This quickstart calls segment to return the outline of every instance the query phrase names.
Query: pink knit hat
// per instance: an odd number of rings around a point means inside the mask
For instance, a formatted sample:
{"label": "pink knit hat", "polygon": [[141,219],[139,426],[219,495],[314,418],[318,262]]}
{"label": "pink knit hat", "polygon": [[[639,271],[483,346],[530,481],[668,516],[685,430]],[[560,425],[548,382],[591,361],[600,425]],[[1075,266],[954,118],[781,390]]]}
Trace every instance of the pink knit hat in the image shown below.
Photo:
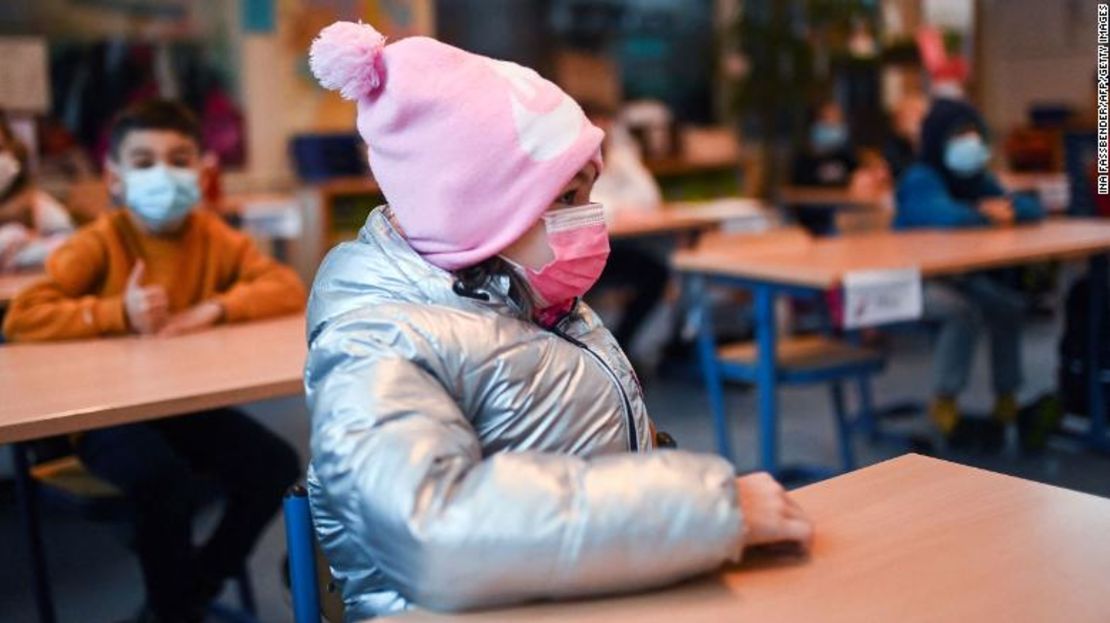
{"label": "pink knit hat", "polygon": [[591,161],[599,163],[603,132],[589,122],[579,106],[558,87],[526,67],[473,54],[424,36],[407,38],[386,46],[384,37],[369,25],[339,21],[323,29],[310,48],[310,67],[321,84],[358,103],[357,127],[368,146],[371,168],[411,246],[429,262],[447,270],[468,267],[498,254],[531,227],[579,170]]}

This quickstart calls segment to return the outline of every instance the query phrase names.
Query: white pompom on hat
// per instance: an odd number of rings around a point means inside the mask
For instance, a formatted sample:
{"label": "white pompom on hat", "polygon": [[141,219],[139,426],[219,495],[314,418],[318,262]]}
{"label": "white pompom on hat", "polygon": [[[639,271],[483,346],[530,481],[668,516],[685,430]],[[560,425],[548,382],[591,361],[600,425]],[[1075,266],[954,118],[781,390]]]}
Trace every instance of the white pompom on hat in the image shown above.
{"label": "white pompom on hat", "polygon": [[339,21],[334,23],[322,30],[312,44],[309,53],[310,68],[322,86],[330,90],[337,90],[345,99],[356,100],[375,91],[382,84],[381,55],[387,39],[370,25]]}

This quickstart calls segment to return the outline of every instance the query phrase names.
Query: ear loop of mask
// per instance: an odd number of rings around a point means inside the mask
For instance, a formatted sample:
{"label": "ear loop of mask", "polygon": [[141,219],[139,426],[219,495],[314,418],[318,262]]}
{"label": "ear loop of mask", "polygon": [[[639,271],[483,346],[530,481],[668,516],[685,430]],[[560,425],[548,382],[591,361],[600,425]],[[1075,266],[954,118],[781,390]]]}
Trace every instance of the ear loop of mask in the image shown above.
{"label": "ear loop of mask", "polygon": [[[579,228],[605,224],[604,205],[596,202],[579,206],[556,209],[545,213],[542,217],[546,233],[550,235]],[[559,259],[554,258],[546,264],[536,269],[526,267],[503,255],[498,256],[515,271],[522,279],[529,291],[529,295],[539,304],[544,305],[548,304],[536,290],[528,277],[529,273],[540,273]]]}
{"label": "ear loop of mask", "polygon": [[515,272],[522,286],[527,290],[524,294],[533,300],[533,302],[539,305],[547,304],[535,289],[528,277],[529,269],[503,255],[497,256],[509,266],[512,271]]}

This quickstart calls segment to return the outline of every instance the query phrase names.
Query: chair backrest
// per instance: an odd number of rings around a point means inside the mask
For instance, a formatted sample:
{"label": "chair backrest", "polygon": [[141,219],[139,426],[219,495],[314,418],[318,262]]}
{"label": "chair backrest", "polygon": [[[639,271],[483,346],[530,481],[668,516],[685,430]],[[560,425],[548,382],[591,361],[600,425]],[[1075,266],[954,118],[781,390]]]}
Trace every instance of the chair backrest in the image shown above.
{"label": "chair backrest", "polygon": [[40,498],[49,505],[94,521],[123,521],[131,517],[134,511],[126,497],[115,487],[91,474],[74,454],[36,463],[30,468],[30,475],[37,485],[36,489]]}
{"label": "chair backrest", "polygon": [[295,485],[287,493],[283,503],[283,511],[286,529],[290,586],[293,604],[295,623],[320,623],[322,614],[326,620],[338,623],[343,620],[343,605],[330,574],[327,562],[317,544],[313,528],[307,492],[303,486]]}

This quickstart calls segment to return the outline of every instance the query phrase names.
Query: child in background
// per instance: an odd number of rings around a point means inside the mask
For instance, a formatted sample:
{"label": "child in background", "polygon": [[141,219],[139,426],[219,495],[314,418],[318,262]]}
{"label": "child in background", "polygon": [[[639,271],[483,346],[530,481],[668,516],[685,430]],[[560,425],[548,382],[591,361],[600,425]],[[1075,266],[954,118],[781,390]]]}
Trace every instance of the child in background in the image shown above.
{"label": "child in background", "polygon": [[52,197],[35,185],[30,166],[30,155],[26,147],[14,134],[5,114],[0,111],[0,272],[31,269],[42,265],[49,253],[63,242],[73,231],[74,225],[66,209]]}
{"label": "child in background", "polygon": [[[933,400],[929,409],[932,419],[953,445],[964,445],[985,434],[991,444],[1000,443],[1002,426],[1014,421],[1018,413],[1017,392],[1021,384],[1020,332],[1024,306],[1022,297],[991,275],[982,273],[926,282],[924,294],[924,318],[939,321],[941,328],[934,355]],[[1008,196],[986,166],[990,158],[985,124],[978,112],[967,103],[950,99],[937,99],[922,124],[921,159],[904,173],[897,186],[895,227],[900,229],[921,228],[1006,227],[1043,218],[1043,211],[1036,198],[1028,195]],[[996,399],[991,419],[983,430],[961,418],[956,399],[967,383],[978,337],[984,328],[990,334],[993,383]]]}
{"label": "child in background", "polygon": [[[654,178],[642,163],[636,142],[624,127],[618,123],[612,110],[602,105],[588,104],[583,108],[588,119],[607,134],[602,147],[605,167],[593,185],[591,201],[605,205],[607,222],[622,212],[649,212],[662,209],[662,194]],[[627,353],[642,324],[663,297],[669,278],[667,262],[640,241],[627,241],[617,240],[612,243],[607,263],[598,283],[599,287],[631,287],[633,294],[613,334]]]}
{"label": "child in background", "polygon": [[836,187],[846,187],[850,182],[852,172],[858,164],[843,111],[835,101],[830,100],[821,104],[815,111],[807,145],[794,161],[792,184],[803,186]]}
{"label": "child in background", "polygon": [[652,212],[662,208],[663,198],[658,183],[643,163],[638,144],[623,123],[619,121],[613,110],[607,106],[587,102],[582,106],[589,121],[605,133],[602,150],[605,167],[594,184],[591,199],[604,205],[607,213],[613,215],[622,212]]}
{"label": "child in background", "polygon": [[865,197],[878,196],[889,196],[893,190],[893,178],[889,164],[879,151],[869,148],[861,148],[859,158],[859,165],[852,175],[849,190],[852,194]]}
{"label": "child in background", "polygon": [[589,200],[600,167],[602,134],[565,93],[530,69],[469,53],[426,37],[410,37],[388,45],[370,25],[339,22],[324,29],[311,48],[310,66],[323,85],[358,103],[357,128],[367,143],[373,172],[390,204],[373,211],[356,239],[329,252],[317,275],[309,305],[306,393],[314,424],[308,482],[315,529],[352,621],[394,613],[413,606],[454,610],[532,600],[647,589],[716,569],[751,545],[780,541],[808,543],[813,529],[807,517],[766,473],[736,479],[733,466],[716,456],[653,448],[654,437],[638,383],[619,345],[580,298],[601,275],[609,250],[603,207]]}
{"label": "child in background", "polygon": [[[857,157],[850,136],[844,113],[839,104],[831,99],[819,105],[814,112],[807,143],[795,157],[792,169],[791,184],[805,187],[848,188],[852,180],[852,175],[858,165]],[[808,231],[816,235],[833,234],[835,227],[835,210],[824,207],[804,207],[797,210],[798,221]]]}
{"label": "child in background", "polygon": [[911,166],[918,160],[919,154],[922,122],[929,108],[929,102],[924,95],[913,93],[902,96],[895,106],[891,116],[890,131],[883,148],[883,154],[888,164],[891,176],[896,180]]}
{"label": "child in background", "polygon": [[[299,311],[303,307],[304,289],[294,272],[260,253],[246,236],[233,230],[208,211],[196,210],[201,157],[199,125],[191,113],[178,103],[154,99],[123,111],[112,126],[107,174],[109,187],[125,208],[109,212],[75,234],[47,259],[47,279],[16,296],[5,319],[4,332],[10,341],[56,340],[129,334],[171,336],[224,323],[240,322]],[[299,476],[299,459],[289,445],[242,413],[228,408],[197,414],[88,431],[76,438],[76,452],[89,471],[124,491],[136,509],[135,543],[147,591],[147,603],[137,621],[198,622],[226,579],[240,570],[259,535],[279,506],[284,490]],[[196,549],[191,542],[198,474],[213,475],[227,499],[223,517],[208,541]],[[234,365],[235,353],[229,353],[228,365]]]}

